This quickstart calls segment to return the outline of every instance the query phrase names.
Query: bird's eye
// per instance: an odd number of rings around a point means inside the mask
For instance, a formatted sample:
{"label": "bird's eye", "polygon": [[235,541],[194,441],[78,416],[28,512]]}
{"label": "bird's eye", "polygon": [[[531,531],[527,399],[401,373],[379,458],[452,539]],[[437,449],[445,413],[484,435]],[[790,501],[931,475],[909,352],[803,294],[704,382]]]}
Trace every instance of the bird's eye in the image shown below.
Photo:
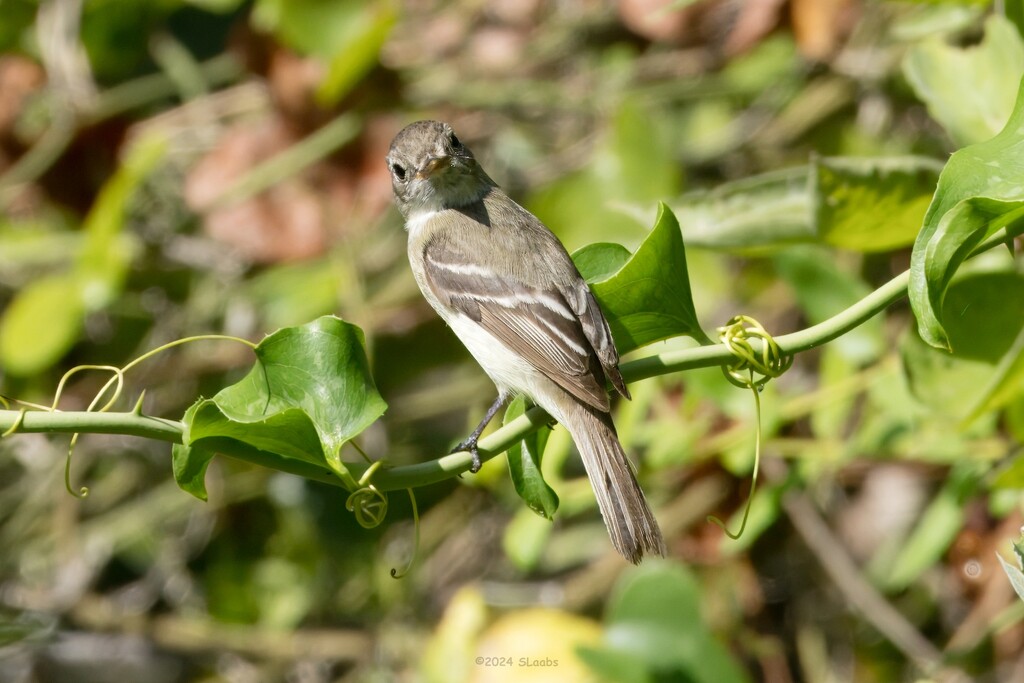
{"label": "bird's eye", "polygon": [[391,166],[391,170],[396,179],[403,182],[406,178],[406,169],[398,163],[393,163]]}
{"label": "bird's eye", "polygon": [[449,133],[449,139],[451,144],[453,148],[457,149],[463,146],[461,142],[454,132]]}

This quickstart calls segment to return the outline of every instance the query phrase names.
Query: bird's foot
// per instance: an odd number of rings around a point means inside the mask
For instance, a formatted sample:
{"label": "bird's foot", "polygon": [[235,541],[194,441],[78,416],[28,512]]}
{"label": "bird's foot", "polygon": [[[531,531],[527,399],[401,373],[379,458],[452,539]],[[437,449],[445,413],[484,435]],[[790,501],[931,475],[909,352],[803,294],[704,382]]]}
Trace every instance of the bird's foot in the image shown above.
{"label": "bird's foot", "polygon": [[477,438],[470,437],[457,445],[452,449],[451,453],[461,452],[465,451],[471,453],[472,463],[469,471],[474,474],[478,472],[481,468],[482,464],[477,444]]}

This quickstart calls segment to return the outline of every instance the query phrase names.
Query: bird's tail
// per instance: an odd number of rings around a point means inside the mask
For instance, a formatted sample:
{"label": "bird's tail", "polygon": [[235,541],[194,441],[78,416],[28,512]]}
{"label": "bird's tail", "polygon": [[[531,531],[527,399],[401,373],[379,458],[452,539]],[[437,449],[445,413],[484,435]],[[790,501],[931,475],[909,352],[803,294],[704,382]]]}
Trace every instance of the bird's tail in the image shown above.
{"label": "bird's tail", "polygon": [[666,555],[665,544],[659,527],[632,470],[618,438],[610,416],[578,403],[570,408],[562,421],[572,436],[579,450],[612,542],[617,551],[632,563],[637,564],[645,554]]}

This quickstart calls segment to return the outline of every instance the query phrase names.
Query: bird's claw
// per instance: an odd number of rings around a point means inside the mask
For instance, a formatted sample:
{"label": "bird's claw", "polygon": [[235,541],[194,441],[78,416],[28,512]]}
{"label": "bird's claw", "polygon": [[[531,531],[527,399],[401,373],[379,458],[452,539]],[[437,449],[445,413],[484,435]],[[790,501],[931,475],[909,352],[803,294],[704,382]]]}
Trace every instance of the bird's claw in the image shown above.
{"label": "bird's claw", "polygon": [[475,474],[481,469],[482,463],[478,449],[476,439],[469,439],[460,443],[452,449],[451,453],[464,452],[469,452],[472,459],[471,466],[469,472]]}

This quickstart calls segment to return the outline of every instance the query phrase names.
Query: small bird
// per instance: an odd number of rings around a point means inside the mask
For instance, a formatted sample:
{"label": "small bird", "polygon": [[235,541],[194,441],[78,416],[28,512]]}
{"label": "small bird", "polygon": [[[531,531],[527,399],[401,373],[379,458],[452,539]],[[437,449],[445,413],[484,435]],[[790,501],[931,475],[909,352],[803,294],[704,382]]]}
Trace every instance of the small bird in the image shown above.
{"label": "small bird", "polygon": [[626,398],[630,396],[618,368],[619,357],[607,322],[598,303],[560,241],[539,219],[508,197],[486,173],[447,123],[421,120],[404,128],[392,141],[387,158],[396,204],[405,219],[410,266],[424,297],[450,327],[497,386],[498,397],[474,432],[452,452],[467,451],[472,455],[472,473],[481,467],[476,442],[497,411],[511,398],[520,394],[538,405],[568,429],[580,453],[615,549],[628,560],[637,564],[645,554],[665,555],[664,539],[618,439],[610,413],[606,379]]}

